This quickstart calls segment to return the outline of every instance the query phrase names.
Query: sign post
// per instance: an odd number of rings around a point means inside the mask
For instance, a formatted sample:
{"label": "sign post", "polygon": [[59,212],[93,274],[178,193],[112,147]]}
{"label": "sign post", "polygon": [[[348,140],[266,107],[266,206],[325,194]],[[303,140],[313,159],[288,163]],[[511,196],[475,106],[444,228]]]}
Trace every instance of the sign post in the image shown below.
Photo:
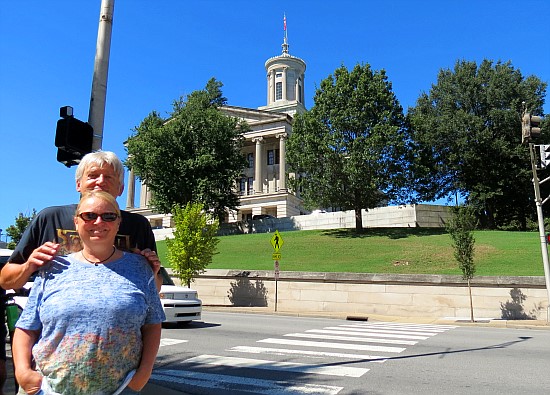
{"label": "sign post", "polygon": [[281,258],[280,250],[284,242],[281,236],[277,229],[271,238],[270,242],[275,252],[272,254],[272,258],[274,261],[274,267],[275,289],[275,307],[274,311],[277,312],[278,287],[279,271],[279,261]]}

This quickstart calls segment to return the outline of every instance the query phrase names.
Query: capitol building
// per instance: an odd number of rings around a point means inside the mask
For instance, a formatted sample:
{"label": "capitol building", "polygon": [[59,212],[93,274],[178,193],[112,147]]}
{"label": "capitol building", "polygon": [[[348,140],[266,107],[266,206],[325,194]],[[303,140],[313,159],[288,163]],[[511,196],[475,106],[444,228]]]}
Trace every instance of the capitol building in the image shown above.
{"label": "capitol building", "polygon": [[[287,188],[286,141],[292,130],[293,115],[307,111],[304,104],[304,86],[306,63],[301,59],[289,54],[286,33],[282,46],[282,54],[268,59],[265,63],[267,74],[266,83],[267,105],[255,109],[233,106],[224,106],[219,109],[227,115],[244,120],[249,124],[249,130],[243,134],[243,146],[242,151],[248,163],[241,176],[236,182],[236,188],[240,196],[240,201],[236,211],[229,212],[225,222],[247,221],[262,215],[269,215],[276,218],[288,217],[308,213],[303,207],[300,196]],[[145,184],[141,184],[139,206],[135,206],[135,177],[131,169],[128,178],[128,186],[126,210],[139,213],[148,218],[154,228],[172,228],[171,215],[155,213],[149,205],[151,193]]]}

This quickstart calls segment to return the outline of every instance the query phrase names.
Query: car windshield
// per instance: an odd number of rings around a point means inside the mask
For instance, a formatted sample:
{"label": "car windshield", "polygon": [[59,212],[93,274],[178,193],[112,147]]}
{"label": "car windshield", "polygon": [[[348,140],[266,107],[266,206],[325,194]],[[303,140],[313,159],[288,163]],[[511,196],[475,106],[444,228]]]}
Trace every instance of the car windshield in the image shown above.
{"label": "car windshield", "polygon": [[160,271],[161,274],[163,279],[162,285],[175,285],[173,281],[168,273],[165,268],[161,266]]}

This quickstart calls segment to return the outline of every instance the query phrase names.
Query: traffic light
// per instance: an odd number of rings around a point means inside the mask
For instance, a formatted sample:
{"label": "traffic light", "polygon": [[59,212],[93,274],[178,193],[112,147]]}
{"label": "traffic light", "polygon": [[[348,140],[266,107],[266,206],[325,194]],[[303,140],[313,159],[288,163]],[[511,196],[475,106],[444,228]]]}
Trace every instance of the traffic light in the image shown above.
{"label": "traffic light", "polygon": [[80,159],[86,154],[92,152],[93,136],[93,130],[92,126],[85,122],[78,120],[72,116],[72,108],[68,106],[60,108],[61,119],[57,121],[55,141],[55,146],[58,147],[57,160],[69,167],[79,163]]}
{"label": "traffic light", "polygon": [[522,144],[531,142],[533,138],[536,138],[540,136],[541,132],[540,124],[542,120],[540,116],[533,116],[529,113],[526,112],[522,118]]}
{"label": "traffic light", "polygon": [[550,166],[550,145],[539,145],[540,155],[540,160],[541,168],[546,168]]}

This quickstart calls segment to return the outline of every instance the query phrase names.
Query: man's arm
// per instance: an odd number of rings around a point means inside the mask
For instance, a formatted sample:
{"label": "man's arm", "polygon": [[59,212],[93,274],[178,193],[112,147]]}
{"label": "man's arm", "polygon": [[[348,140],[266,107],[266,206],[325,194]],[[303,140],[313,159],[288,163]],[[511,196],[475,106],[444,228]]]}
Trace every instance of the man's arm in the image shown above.
{"label": "man's arm", "polygon": [[47,242],[33,250],[33,251],[26,262],[20,264],[8,262],[0,271],[0,286],[5,289],[18,289],[24,286],[32,274],[55,257],[60,247],[59,243]]}

